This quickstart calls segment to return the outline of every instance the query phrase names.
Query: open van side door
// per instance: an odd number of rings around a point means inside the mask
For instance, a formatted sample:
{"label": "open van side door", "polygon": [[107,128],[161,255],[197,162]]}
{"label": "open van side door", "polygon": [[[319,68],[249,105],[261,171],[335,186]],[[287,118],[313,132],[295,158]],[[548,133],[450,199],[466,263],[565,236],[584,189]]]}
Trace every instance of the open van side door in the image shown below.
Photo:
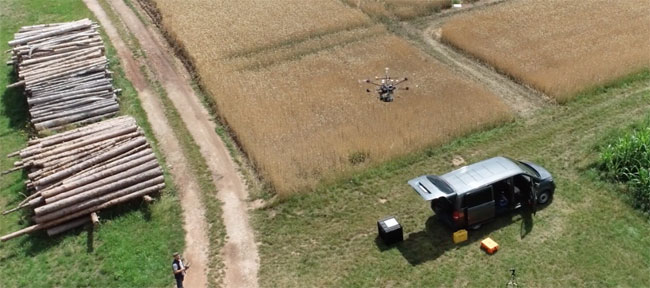
{"label": "open van side door", "polygon": [[525,174],[520,174],[513,177],[514,183],[515,194],[518,194],[519,200],[521,204],[531,208],[534,213],[536,210],[538,186],[535,184],[535,180],[530,176]]}
{"label": "open van side door", "polygon": [[530,199],[529,199],[531,207],[534,216],[536,214],[538,197],[537,195],[539,187],[538,183],[535,183],[535,181],[531,179],[531,186]]}
{"label": "open van side door", "polygon": [[464,194],[463,197],[461,206],[466,209],[467,225],[469,226],[489,220],[495,217],[496,206],[493,193],[493,187],[490,185],[468,193]]}

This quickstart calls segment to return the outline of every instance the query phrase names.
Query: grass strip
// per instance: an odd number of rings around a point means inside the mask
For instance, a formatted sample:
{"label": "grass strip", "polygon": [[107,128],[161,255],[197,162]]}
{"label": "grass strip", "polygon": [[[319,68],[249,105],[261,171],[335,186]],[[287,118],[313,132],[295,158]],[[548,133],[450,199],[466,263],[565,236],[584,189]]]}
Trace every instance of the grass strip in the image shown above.
{"label": "grass strip", "polygon": [[[168,171],[134,89],[125,77],[111,43],[106,40],[106,49],[115,85],[123,91],[119,97],[121,110],[120,114],[133,116],[144,131],[163,167],[167,186],[153,205],[146,205],[137,201],[130,204],[101,212],[102,226],[96,231],[80,228],[55,237],[49,237],[44,233],[38,233],[0,244],[0,257],[7,266],[0,271],[4,287],[60,287],[83,286],[110,287],[137,287],[168,286],[173,280],[169,274],[169,263],[171,252],[184,249],[183,227],[175,224],[180,211],[175,189]],[[0,4],[0,45],[3,51],[9,48],[6,43],[21,26],[42,23],[69,21],[94,17],[80,0],[64,0],[55,2],[34,0],[30,1],[2,0]],[[3,91],[0,110],[0,156],[24,147],[28,136],[26,105],[19,89]],[[0,206],[11,207],[23,198],[19,195],[24,191],[23,176],[17,173],[0,178]],[[26,225],[26,215],[16,213],[0,217],[0,233],[4,234]],[[15,80],[11,66],[1,65],[0,70],[0,87]],[[11,160],[2,156],[0,162],[0,171],[12,166]]]}
{"label": "grass strip", "polygon": [[[222,210],[220,201],[216,197],[217,189],[214,184],[212,177],[206,162],[200,152],[200,148],[195,142],[170,99],[167,97],[167,93],[151,71],[148,66],[143,65],[139,68],[145,76],[150,86],[161,100],[167,120],[180,144],[183,154],[187,160],[198,183],[202,202],[205,212],[205,216],[208,226],[208,238],[210,245],[209,249],[208,284],[211,287],[219,286],[222,277],[223,265],[220,256],[220,251],[225,242],[225,228],[221,219]],[[129,48],[134,55],[141,55],[146,59],[146,53],[141,49],[138,41],[122,23],[109,4],[104,0],[100,0],[100,4],[116,27],[120,36],[126,41]],[[130,5],[131,10],[136,8]]]}

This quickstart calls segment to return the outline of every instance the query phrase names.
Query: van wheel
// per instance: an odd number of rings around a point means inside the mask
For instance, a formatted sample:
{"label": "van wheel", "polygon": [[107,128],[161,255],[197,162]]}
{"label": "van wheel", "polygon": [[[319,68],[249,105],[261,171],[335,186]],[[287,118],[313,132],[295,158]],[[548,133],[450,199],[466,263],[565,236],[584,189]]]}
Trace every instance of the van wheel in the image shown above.
{"label": "van wheel", "polygon": [[539,205],[542,205],[547,204],[550,199],[551,196],[550,191],[546,190],[540,192],[537,198],[538,201],[537,201]]}

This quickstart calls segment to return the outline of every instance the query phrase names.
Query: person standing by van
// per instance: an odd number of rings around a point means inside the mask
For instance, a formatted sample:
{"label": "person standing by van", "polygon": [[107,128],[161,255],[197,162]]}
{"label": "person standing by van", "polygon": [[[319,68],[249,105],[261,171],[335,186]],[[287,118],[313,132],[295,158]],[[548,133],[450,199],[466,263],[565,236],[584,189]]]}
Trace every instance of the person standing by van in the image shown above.
{"label": "person standing by van", "polygon": [[172,263],[172,268],[176,282],[177,286],[177,288],[183,288],[183,284],[184,276],[186,272],[187,269],[189,269],[189,265],[185,266],[182,261],[179,252],[174,252],[173,255],[174,259]]}

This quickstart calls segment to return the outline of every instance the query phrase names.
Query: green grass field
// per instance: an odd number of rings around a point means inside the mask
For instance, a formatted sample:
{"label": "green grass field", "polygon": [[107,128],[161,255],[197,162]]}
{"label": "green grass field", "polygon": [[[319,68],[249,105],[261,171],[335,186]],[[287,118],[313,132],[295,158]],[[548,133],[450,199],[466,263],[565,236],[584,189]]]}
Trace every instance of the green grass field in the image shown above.
{"label": "green grass field", "polygon": [[[650,72],[644,71],[605,87],[597,88],[584,93],[565,106],[555,106],[541,111],[529,119],[519,119],[511,124],[463,138],[445,146],[426,150],[391,162],[308,193],[303,193],[265,210],[257,211],[254,215],[261,255],[260,283],[266,287],[455,287],[461,286],[492,287],[505,285],[509,278],[509,268],[517,268],[518,283],[526,287],[650,287],[650,221],[622,195],[624,187],[602,181],[595,166],[601,148],[624,128],[650,116]],[[439,174],[454,170],[450,160],[457,154],[470,163],[497,155],[504,155],[539,163],[553,173],[557,186],[554,202],[532,216],[529,212],[521,211],[499,218],[476,231],[470,231],[468,241],[459,245],[452,244],[451,232],[436,221],[428,205],[405,182],[411,178],[425,174]],[[376,220],[388,215],[395,215],[404,227],[405,241],[393,247],[386,247],[376,239]],[[489,256],[479,249],[480,239],[490,236],[502,246],[495,255]]]}
{"label": "green grass field", "polygon": [[[49,237],[43,232],[25,236],[0,244],[0,252],[2,287],[64,287],[83,286],[106,287],[152,287],[169,286],[174,282],[169,269],[171,252],[184,250],[184,233],[179,218],[181,211],[171,179],[166,170],[167,187],[153,205],[148,206],[138,201],[124,207],[99,212],[102,223],[99,229],[94,232],[85,228],[80,228],[56,237]],[[22,1],[18,0],[0,0],[0,51],[8,49],[7,43],[20,26],[41,23],[68,21],[94,17],[80,0],[47,1],[43,0]],[[13,159],[7,159],[4,155],[24,147],[28,137],[27,126],[27,112],[21,90],[4,90],[4,86],[13,81],[12,66],[0,65],[0,86],[2,90],[0,110],[0,170],[11,168]],[[112,47],[107,41],[107,54],[111,62],[110,69],[116,72],[114,76],[115,87],[124,89],[120,98],[121,114],[133,115],[154,145],[155,141],[134,89],[125,78]],[[0,208],[12,207],[22,199],[21,194],[24,190],[20,173],[15,173],[0,178]],[[0,217],[0,234],[5,234],[26,226],[19,213]]]}

